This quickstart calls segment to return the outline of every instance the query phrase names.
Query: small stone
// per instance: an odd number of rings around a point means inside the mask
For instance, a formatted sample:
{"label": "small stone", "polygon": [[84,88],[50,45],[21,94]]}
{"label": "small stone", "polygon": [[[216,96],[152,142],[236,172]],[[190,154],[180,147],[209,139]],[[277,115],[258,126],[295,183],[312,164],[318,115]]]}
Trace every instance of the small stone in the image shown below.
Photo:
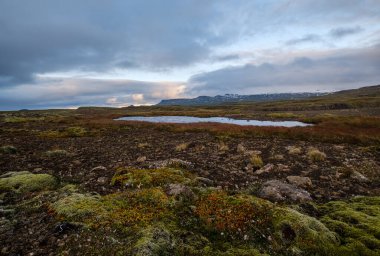
{"label": "small stone", "polygon": [[107,178],[105,177],[99,177],[97,180],[98,183],[105,184],[107,182]]}
{"label": "small stone", "polygon": [[92,172],[95,171],[107,171],[107,168],[103,166],[99,166],[95,167],[91,170]]}
{"label": "small stone", "polygon": [[266,165],[260,169],[254,172],[254,174],[259,175],[260,175],[264,173],[268,173],[270,172],[274,169],[274,165],[272,164],[268,164]]}
{"label": "small stone", "polygon": [[44,169],[39,167],[34,169],[35,172],[39,172],[43,170]]}
{"label": "small stone", "polygon": [[146,161],[147,157],[146,159],[146,156],[141,156],[137,158],[137,162],[141,163]]}
{"label": "small stone", "polygon": [[355,180],[359,182],[369,182],[370,180],[365,176],[361,173],[357,171],[353,171],[350,177]]}
{"label": "small stone", "polygon": [[75,165],[81,165],[81,161],[77,160],[75,160],[71,162]]}
{"label": "small stone", "polygon": [[215,183],[211,180],[207,178],[201,177],[196,177],[195,180],[196,181],[202,185],[207,186],[213,186],[214,184]]}

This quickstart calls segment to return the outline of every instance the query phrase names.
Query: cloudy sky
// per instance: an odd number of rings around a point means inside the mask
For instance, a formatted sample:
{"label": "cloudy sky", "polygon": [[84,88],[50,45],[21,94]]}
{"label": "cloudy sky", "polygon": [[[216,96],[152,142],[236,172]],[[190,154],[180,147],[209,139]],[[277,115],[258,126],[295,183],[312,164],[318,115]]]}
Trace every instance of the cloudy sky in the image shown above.
{"label": "cloudy sky", "polygon": [[124,106],[132,104],[154,104],[162,99],[231,93],[248,94],[286,92],[300,92],[331,91],[380,84],[380,0],[374,0],[154,0],[0,0],[0,110],[28,108],[32,109],[74,107],[86,105],[111,106]]}

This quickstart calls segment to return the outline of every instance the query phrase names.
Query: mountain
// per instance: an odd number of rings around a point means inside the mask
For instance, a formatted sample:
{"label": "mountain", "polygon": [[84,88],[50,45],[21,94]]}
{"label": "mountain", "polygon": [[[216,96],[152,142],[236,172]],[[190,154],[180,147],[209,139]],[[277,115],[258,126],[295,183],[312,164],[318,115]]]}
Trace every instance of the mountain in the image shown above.
{"label": "mountain", "polygon": [[278,93],[274,94],[265,94],[247,95],[229,94],[213,96],[200,96],[195,98],[187,99],[173,99],[163,100],[156,105],[163,106],[169,106],[173,105],[186,106],[209,105],[216,105],[225,103],[248,102],[260,102],[282,100],[287,100],[302,99],[311,97],[327,95],[329,93]]}

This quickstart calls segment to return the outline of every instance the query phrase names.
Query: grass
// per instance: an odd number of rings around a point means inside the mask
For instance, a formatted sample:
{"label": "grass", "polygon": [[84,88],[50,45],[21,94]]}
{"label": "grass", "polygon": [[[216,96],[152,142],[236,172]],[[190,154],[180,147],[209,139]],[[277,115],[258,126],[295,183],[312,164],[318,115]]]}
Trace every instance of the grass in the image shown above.
{"label": "grass", "polygon": [[1,176],[0,177],[0,192],[7,192],[12,191],[18,193],[22,193],[52,189],[56,187],[57,183],[56,179],[50,175],[46,174],[33,174],[26,171],[20,172],[9,172]]}
{"label": "grass", "polygon": [[264,166],[264,163],[262,159],[259,155],[252,155],[250,158],[250,162],[254,168],[260,168]]}
{"label": "grass", "polygon": [[326,154],[322,152],[315,148],[310,148],[307,153],[308,158],[313,162],[320,162],[325,160],[326,156]]}

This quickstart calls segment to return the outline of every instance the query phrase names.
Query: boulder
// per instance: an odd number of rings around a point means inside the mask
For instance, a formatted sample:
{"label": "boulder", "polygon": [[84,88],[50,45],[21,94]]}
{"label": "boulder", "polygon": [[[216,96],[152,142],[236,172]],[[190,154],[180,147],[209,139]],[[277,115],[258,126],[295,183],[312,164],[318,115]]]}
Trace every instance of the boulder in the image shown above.
{"label": "boulder", "polygon": [[298,202],[302,202],[311,201],[312,199],[309,193],[302,189],[296,187],[290,184],[285,183],[278,180],[270,180],[265,182],[259,192],[259,196],[268,200],[276,202],[287,201]]}
{"label": "boulder", "polygon": [[310,178],[309,177],[295,176],[287,176],[286,178],[288,182],[298,187],[302,187],[305,188],[310,187],[312,186],[312,182]]}

